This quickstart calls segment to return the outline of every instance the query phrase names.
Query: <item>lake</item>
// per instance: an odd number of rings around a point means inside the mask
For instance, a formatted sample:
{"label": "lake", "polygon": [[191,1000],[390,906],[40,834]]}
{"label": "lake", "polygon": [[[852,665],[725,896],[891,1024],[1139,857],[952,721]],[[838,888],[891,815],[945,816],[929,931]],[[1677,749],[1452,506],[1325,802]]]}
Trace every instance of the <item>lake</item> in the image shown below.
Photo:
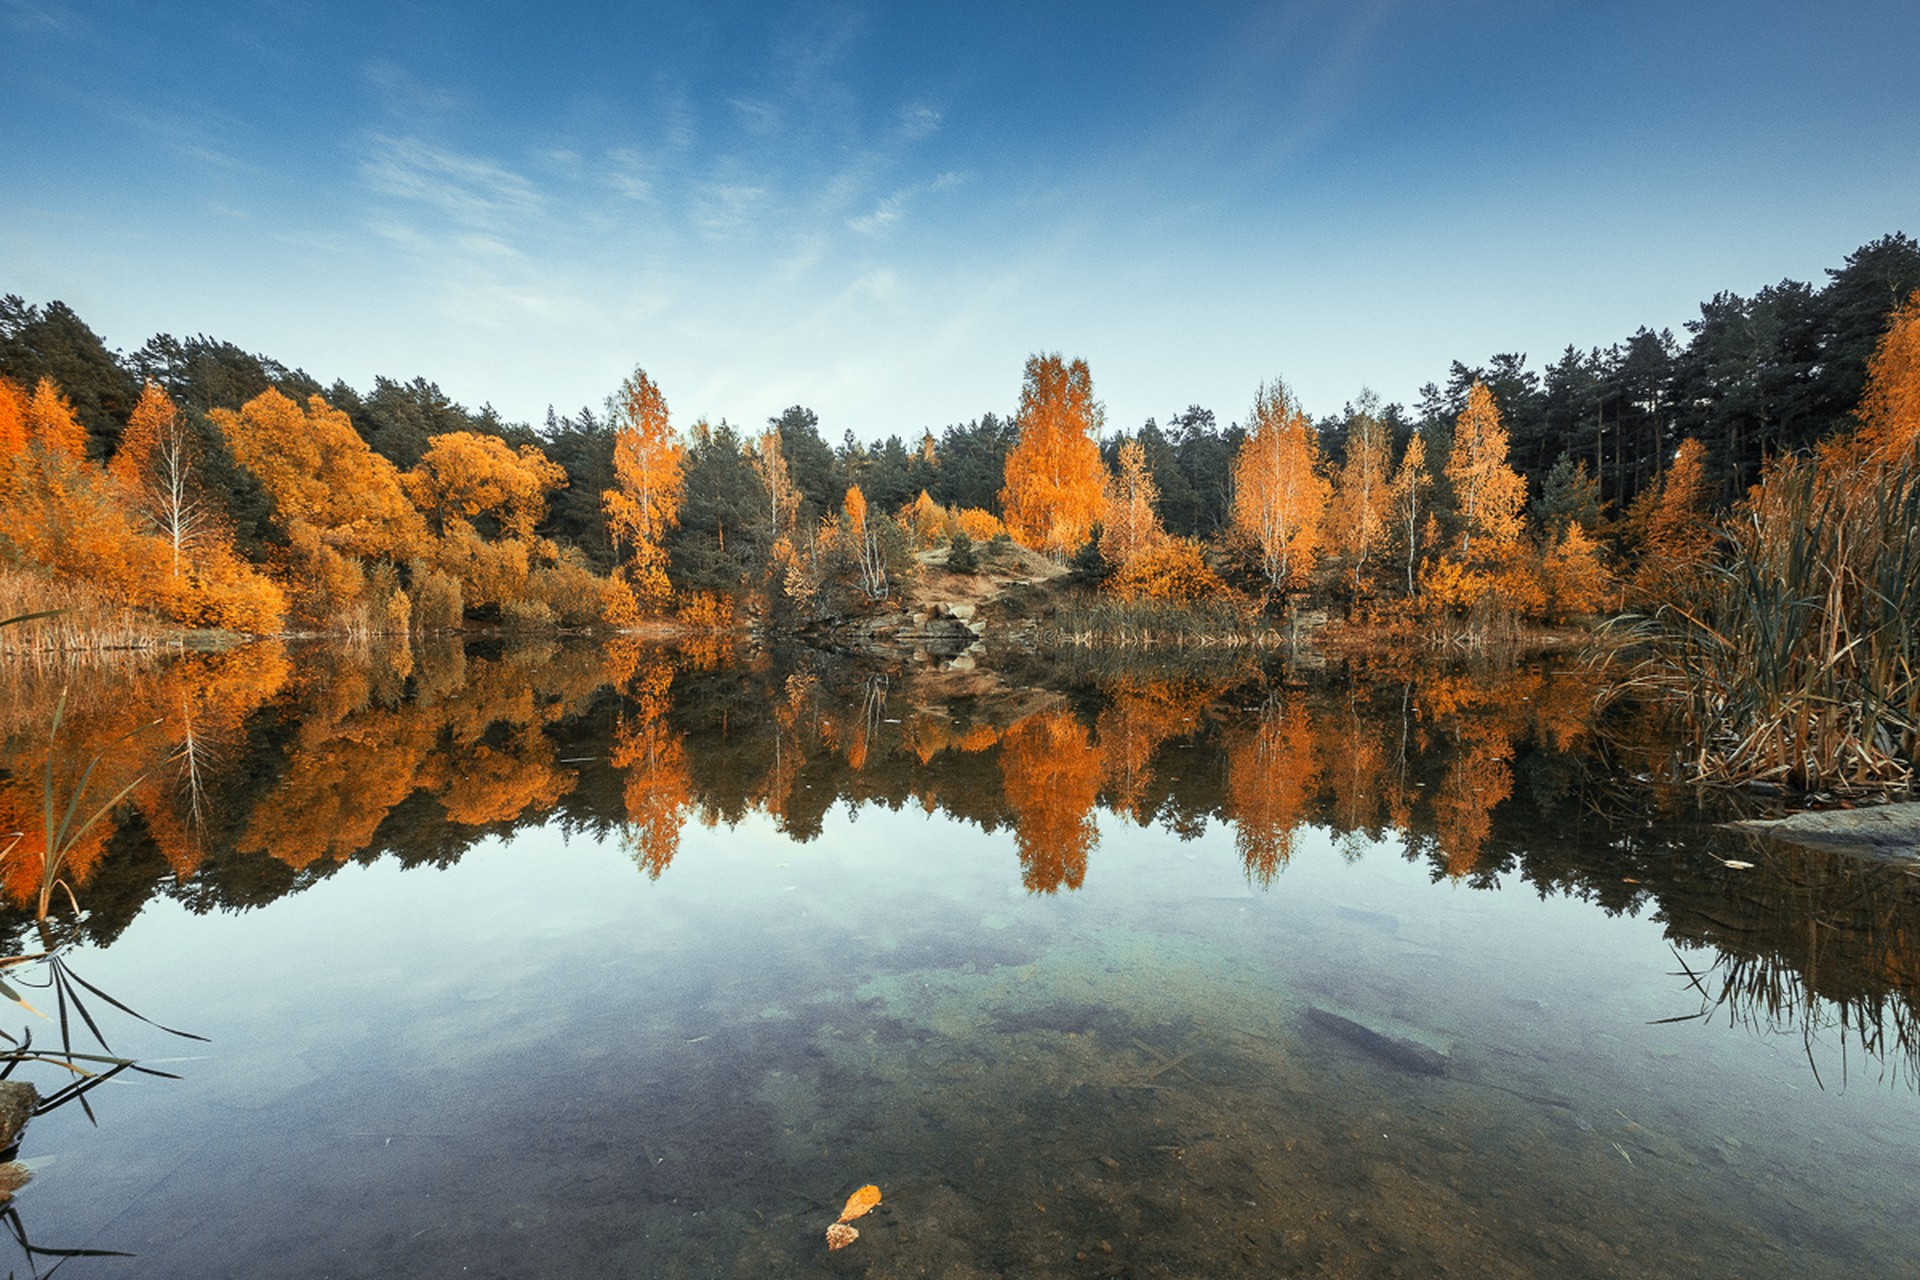
{"label": "lake", "polygon": [[[86,798],[130,797],[68,855],[78,917],[56,892],[48,928],[110,1048],[179,1078],[124,1075],[31,1122],[19,1152],[35,1177],[12,1201],[13,1249],[118,1251],[64,1262],[62,1276],[1728,1276],[1898,1275],[1920,1265],[1920,1099],[1914,1090],[1920,883],[1905,869],[1762,845],[1716,826],[1740,801],[1702,800],[1658,781],[1671,749],[1632,707],[1596,706],[1597,676],[1572,662],[1490,672],[1419,659],[1344,669],[1226,655],[1190,668],[1027,661],[1002,674],[930,665],[889,670],[820,654],[493,644],[391,651],[261,646],[118,667],[8,668],[0,829],[37,831],[48,765],[63,800],[91,761]],[[36,951],[37,835],[6,860],[10,948]],[[823,1239],[849,1194],[872,1182],[884,1197],[837,1253]],[[56,1043],[57,1027],[16,1007],[1,1025]],[[107,1002],[205,1038],[177,1039]]]}

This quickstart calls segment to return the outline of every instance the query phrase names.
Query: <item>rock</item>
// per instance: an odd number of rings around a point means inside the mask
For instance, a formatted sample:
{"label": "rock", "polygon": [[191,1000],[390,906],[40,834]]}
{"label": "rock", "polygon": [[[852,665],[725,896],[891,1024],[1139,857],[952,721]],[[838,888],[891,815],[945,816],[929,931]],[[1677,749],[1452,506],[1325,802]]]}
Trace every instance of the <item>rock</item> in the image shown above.
{"label": "rock", "polygon": [[939,606],[943,616],[962,622],[969,622],[973,620],[976,614],[977,606],[971,603],[948,602]]}
{"label": "rock", "polygon": [[1784,818],[1737,821],[1727,824],[1729,828],[1824,851],[1901,862],[1920,861],[1920,802],[1899,802],[1856,809],[1799,812]]}
{"label": "rock", "polygon": [[1417,1076],[1443,1077],[1448,1074],[1449,1062],[1446,1055],[1433,1047],[1375,1029],[1345,1016],[1317,1007],[1308,1007],[1307,1017],[1310,1024],[1331,1034],[1370,1057],[1398,1070]]}
{"label": "rock", "polygon": [[17,1145],[21,1132],[39,1104],[39,1096],[33,1084],[9,1079],[0,1081],[0,1151],[8,1150]]}

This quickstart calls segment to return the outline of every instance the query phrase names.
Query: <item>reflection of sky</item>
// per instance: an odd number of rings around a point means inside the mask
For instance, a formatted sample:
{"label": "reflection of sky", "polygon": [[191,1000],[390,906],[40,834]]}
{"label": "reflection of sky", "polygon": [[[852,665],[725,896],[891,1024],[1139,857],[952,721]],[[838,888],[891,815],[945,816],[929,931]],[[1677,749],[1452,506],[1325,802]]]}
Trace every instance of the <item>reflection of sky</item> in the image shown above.
{"label": "reflection of sky", "polygon": [[[98,1131],[71,1110],[34,1122],[33,1149],[58,1157],[34,1184],[31,1223],[47,1241],[138,1248],[156,1274],[237,1273],[299,1240],[283,1274],[317,1274],[342,1262],[453,1265],[484,1254],[509,1267],[528,1251],[590,1249],[604,1199],[625,1231],[690,1219],[691,1209],[633,1198],[660,1180],[742,1224],[722,1232],[724,1257],[766,1238],[795,1251],[819,1229],[797,1205],[873,1176],[908,1198],[967,1173],[942,1136],[989,1126],[1011,1175],[1044,1190],[1064,1176],[1053,1152],[1173,1138],[1052,1129],[1051,1107],[1079,1117],[1180,1115],[1182,1143],[1220,1125],[1236,1178],[1306,1178],[1319,1196],[1392,1166],[1435,1180],[1522,1243],[1569,1204],[1584,1220],[1631,1212],[1639,1239],[1700,1229],[1738,1275],[1763,1274],[1742,1232],[1784,1179],[1801,1213],[1866,1243],[1909,1230],[1884,1202],[1904,1185],[1874,1152],[1911,1150],[1920,1117],[1904,1089],[1813,1089],[1797,1043],[1702,1024],[1649,1025],[1692,1006],[1655,919],[1618,918],[1515,880],[1499,893],[1441,881],[1390,843],[1342,849],[1315,827],[1268,888],[1250,887],[1226,824],[1188,841],[1103,814],[1084,890],[1024,893],[1012,836],[922,812],[835,807],[812,842],[792,845],[759,815],[728,831],[689,823],[667,873],[649,881],[618,848],[543,828],[477,846],[447,871],[357,865],[257,911],[199,917],[155,901],[109,951],[75,957],[80,973],[148,1014],[214,1037],[209,1047],[129,1033],[120,1047],[155,1057],[183,1053],[180,1082],[139,1081],[107,1092]],[[1409,1081],[1342,1043],[1301,1033],[1307,1008],[1331,1009],[1448,1051],[1448,1081]],[[1003,1188],[1009,1233],[1040,1228],[1024,1181]],[[772,1107],[776,1147],[731,1145],[761,1120],[744,1105]],[[1148,1173],[1130,1163],[1110,1195],[1154,1194]],[[1088,1072],[1143,1082],[1167,1093],[1088,1088]],[[1272,1131],[1302,1144],[1282,1158],[1244,1134]],[[933,1229],[908,1212],[881,1232]],[[1221,1213],[1239,1213],[1238,1195],[1213,1187]],[[825,1193],[785,1185],[800,1176],[829,1183]]]}
{"label": "reflection of sky", "polygon": [[653,372],[681,421],[705,414],[751,424],[795,401],[815,407],[827,435],[905,433],[1013,406],[1024,356],[1045,348],[1087,356],[1115,427],[1200,404],[1237,419],[1263,378],[1286,376],[1315,412],[1333,412],[1365,382],[1402,401],[1457,359],[1619,341],[1641,324],[1677,329],[1712,293],[1817,273],[1920,208],[1920,177],[1901,149],[1920,129],[1908,75],[1920,11],[1890,0],[1832,5],[1207,4],[1172,19],[1163,7],[799,5],[490,6],[333,4],[109,6],[90,0],[0,2],[0,109],[10,144],[0,219],[0,290],[71,302],[114,346],[135,347],[153,332],[211,333],[333,379],[430,376],[458,399],[524,419],[599,401],[637,361]]}

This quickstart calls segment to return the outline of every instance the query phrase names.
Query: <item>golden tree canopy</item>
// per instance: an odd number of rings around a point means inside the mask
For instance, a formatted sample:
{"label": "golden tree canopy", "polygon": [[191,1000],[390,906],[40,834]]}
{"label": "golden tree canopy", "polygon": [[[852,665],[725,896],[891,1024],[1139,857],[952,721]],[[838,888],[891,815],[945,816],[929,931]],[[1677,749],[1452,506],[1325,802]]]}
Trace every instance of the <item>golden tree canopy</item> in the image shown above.
{"label": "golden tree canopy", "polygon": [[1136,440],[1127,440],[1120,446],[1117,471],[1107,478],[1101,525],[1100,551],[1114,569],[1124,569],[1137,555],[1158,545],[1165,537],[1156,509],[1159,493],[1148,467],[1143,446]]}
{"label": "golden tree canopy", "polygon": [[1891,322],[1868,366],[1868,382],[1859,411],[1863,440],[1874,458],[1898,463],[1912,460],[1920,449],[1920,289],[1892,314]]}
{"label": "golden tree canopy", "polygon": [[409,497],[442,533],[453,519],[471,522],[483,516],[494,519],[502,535],[528,541],[546,512],[547,494],[567,484],[566,472],[534,445],[523,445],[517,452],[496,436],[467,432],[434,435],[419,462],[402,478]]}
{"label": "golden tree canopy", "polygon": [[1235,494],[1232,511],[1234,527],[1249,537],[1259,549],[1263,571],[1274,589],[1284,591],[1304,587],[1321,547],[1323,518],[1332,485],[1319,473],[1319,445],[1310,422],[1282,382],[1260,386],[1248,418],[1247,433],[1234,463]]}
{"label": "golden tree canopy", "polygon": [[1476,539],[1485,545],[1476,550],[1487,555],[1518,545],[1524,530],[1525,480],[1507,464],[1509,439],[1493,396],[1484,383],[1476,381],[1470,390],[1467,404],[1457,419],[1452,447],[1444,472],[1452,487],[1462,522],[1458,547],[1462,553],[1474,551]]}
{"label": "golden tree canopy", "polygon": [[1007,456],[1000,499],[1007,529],[1013,537],[1029,547],[1060,557],[1083,545],[1102,510],[1104,472],[1095,440],[1103,420],[1103,411],[1093,396],[1090,374],[1084,359],[1066,363],[1057,353],[1030,357],[1026,365],[1019,416],[1020,437]]}
{"label": "golden tree canopy", "polygon": [[370,449],[345,414],[313,395],[304,408],[271,387],[235,412],[216,408],[209,415],[224,435],[236,459],[256,475],[275,503],[278,516],[297,540],[302,526],[313,531],[321,542],[346,554],[372,558],[404,559],[420,553],[428,543],[425,524],[403,489],[400,474],[390,461]]}

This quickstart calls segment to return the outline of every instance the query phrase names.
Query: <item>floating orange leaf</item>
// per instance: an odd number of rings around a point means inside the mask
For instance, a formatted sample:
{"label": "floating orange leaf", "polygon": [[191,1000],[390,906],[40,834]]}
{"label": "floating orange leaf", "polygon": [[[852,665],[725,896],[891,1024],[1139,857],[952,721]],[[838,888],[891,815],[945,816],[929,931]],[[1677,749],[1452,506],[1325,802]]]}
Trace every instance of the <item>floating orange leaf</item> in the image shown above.
{"label": "floating orange leaf", "polygon": [[844,1224],[865,1215],[881,1202],[881,1190],[875,1185],[869,1184],[862,1187],[850,1196],[839,1218],[839,1223]]}
{"label": "floating orange leaf", "polygon": [[825,1234],[830,1251],[842,1248],[854,1242],[859,1234],[856,1229],[842,1222],[836,1222],[828,1227]]}

